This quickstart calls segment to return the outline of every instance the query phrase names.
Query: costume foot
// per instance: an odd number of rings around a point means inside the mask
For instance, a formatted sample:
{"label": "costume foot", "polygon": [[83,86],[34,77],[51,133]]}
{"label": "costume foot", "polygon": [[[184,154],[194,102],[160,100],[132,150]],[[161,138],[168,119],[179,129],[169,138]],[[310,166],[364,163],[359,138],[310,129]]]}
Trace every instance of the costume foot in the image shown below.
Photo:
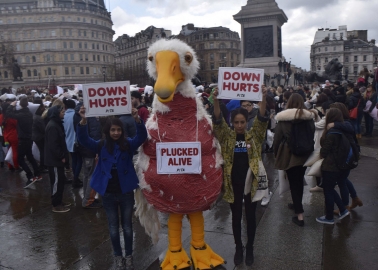
{"label": "costume foot", "polygon": [[209,247],[206,243],[203,248],[197,249],[192,246],[191,247],[191,256],[193,261],[194,267],[195,270],[210,269],[217,267],[219,265],[224,264],[226,263],[223,258],[218,255],[218,254],[214,253],[210,246]]}
{"label": "costume foot", "polygon": [[164,270],[170,270],[183,269],[189,267],[190,267],[191,262],[187,254],[183,248],[179,251],[173,252],[169,250],[167,252],[164,260],[161,265],[161,269]]}

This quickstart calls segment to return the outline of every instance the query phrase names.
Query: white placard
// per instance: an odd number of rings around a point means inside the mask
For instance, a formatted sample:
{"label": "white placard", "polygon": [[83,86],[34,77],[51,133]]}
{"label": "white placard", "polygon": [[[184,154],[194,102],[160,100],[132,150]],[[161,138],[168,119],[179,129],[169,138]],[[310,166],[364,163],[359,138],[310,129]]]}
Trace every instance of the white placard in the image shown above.
{"label": "white placard", "polygon": [[130,92],[130,86],[129,81],[123,81],[119,82],[109,82],[105,83],[85,84],[83,86],[83,102],[86,109],[86,117],[99,116],[104,116],[126,114],[131,114],[132,108]]}
{"label": "white placard", "polygon": [[157,174],[199,174],[202,172],[201,153],[201,142],[173,142],[171,143],[156,143],[157,170]]}
{"label": "white placard", "polygon": [[220,67],[219,70],[218,79],[219,99],[230,99],[239,100],[258,101],[262,101],[262,85],[264,78],[264,69],[244,68],[240,68]]}

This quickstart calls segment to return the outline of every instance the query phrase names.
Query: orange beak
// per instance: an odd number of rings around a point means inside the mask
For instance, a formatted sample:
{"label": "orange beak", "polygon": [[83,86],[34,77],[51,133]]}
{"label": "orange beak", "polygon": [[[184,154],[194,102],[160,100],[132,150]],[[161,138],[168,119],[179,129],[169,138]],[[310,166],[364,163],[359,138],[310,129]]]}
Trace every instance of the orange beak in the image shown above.
{"label": "orange beak", "polygon": [[176,52],[172,51],[159,51],[156,55],[156,60],[157,80],[155,84],[154,91],[158,98],[159,102],[166,103],[172,101],[175,92],[178,85],[183,82],[185,78],[180,68],[180,61],[179,56]]}

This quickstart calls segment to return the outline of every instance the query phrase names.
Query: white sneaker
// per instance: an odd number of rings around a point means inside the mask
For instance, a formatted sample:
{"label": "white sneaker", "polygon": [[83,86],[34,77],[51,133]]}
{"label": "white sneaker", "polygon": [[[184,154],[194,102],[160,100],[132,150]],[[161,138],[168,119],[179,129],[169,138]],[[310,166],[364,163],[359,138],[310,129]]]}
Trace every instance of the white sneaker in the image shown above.
{"label": "white sneaker", "polygon": [[310,192],[323,192],[323,188],[319,187],[320,186],[316,186],[312,188],[310,188]]}
{"label": "white sneaker", "polygon": [[262,207],[263,206],[266,206],[270,201],[272,195],[272,191],[271,193],[270,191],[268,197],[264,197],[261,202]]}

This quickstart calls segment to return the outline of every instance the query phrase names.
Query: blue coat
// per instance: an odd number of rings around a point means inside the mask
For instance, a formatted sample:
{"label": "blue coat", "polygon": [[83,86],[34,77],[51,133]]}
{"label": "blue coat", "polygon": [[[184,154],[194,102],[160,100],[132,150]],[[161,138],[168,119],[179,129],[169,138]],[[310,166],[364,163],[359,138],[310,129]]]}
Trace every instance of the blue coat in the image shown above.
{"label": "blue coat", "polygon": [[90,184],[93,189],[101,195],[105,194],[108,184],[110,178],[111,180],[111,169],[114,163],[116,163],[121,188],[123,194],[132,191],[138,187],[139,181],[135,171],[132,159],[133,157],[132,153],[134,153],[137,149],[147,138],[147,131],[142,120],[140,124],[136,124],[137,128],[137,135],[133,138],[127,138],[131,150],[122,152],[116,144],[112,155],[109,153],[104,145],[101,150],[99,147],[100,140],[96,141],[89,137],[87,125],[81,127],[80,123],[77,127],[77,135],[79,143],[93,152],[99,154],[98,164],[97,165],[91,179]]}

